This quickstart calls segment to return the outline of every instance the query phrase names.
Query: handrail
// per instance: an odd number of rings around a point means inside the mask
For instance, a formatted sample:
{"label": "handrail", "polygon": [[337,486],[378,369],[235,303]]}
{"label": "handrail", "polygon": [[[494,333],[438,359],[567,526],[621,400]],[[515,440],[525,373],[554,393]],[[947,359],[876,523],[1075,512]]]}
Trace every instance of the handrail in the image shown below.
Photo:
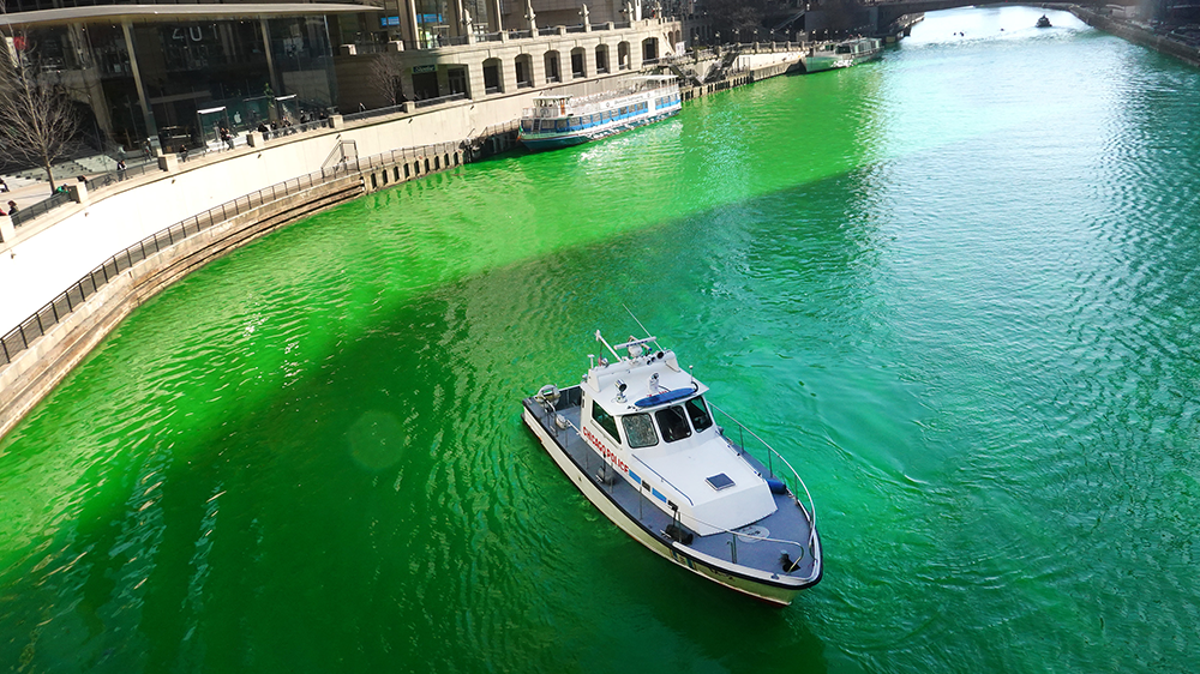
{"label": "handrail", "polygon": [[11,215],[14,227],[20,227],[26,222],[67,203],[73,203],[73,199],[65,192],[55,192],[48,197],[30,206],[18,210]]}
{"label": "handrail", "polygon": [[[810,545],[816,534],[816,519],[815,504],[805,483],[791,464],[768,443],[730,414],[721,409],[710,401],[708,401],[709,406],[719,412],[739,426],[742,430],[748,433],[757,440],[773,454],[780,459],[791,472],[804,491],[809,502],[809,508],[806,509],[800,504],[810,522]],[[768,467],[769,471],[774,475],[774,470]],[[741,451],[747,451],[743,445]]]}
{"label": "handrail", "polygon": [[[729,529],[713,525],[697,518],[690,517],[695,521],[717,530],[717,533],[726,533],[731,535],[735,539],[734,546],[736,546],[736,538],[742,537],[759,541],[764,541],[795,546],[803,553],[805,549],[805,543],[800,542],[787,539],[781,539],[764,536],[759,536],[752,534]],[[811,525],[809,540],[807,543],[811,548],[814,542],[814,538],[816,530],[815,525]],[[734,549],[731,560],[735,564],[737,564],[736,555],[736,547]],[[797,567],[801,558],[796,558],[793,568]],[[815,564],[816,559],[815,555],[810,549],[809,554],[813,556]]]}

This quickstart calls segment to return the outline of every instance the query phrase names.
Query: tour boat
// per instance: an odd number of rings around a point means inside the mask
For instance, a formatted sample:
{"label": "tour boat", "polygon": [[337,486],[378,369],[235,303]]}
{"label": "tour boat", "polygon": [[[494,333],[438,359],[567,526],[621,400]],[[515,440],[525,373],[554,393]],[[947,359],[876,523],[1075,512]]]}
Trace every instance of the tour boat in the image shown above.
{"label": "tour boat", "polygon": [[[708,388],[681,367],[674,352],[660,348],[655,337],[629,340],[613,347],[597,331],[595,337],[614,358],[592,356],[582,383],[562,389],[549,384],[524,401],[523,420],[570,481],[611,521],[651,551],[716,583],[776,605],[788,605],[798,592],[819,583],[823,572],[822,554],[815,523],[815,511],[808,489],[789,462],[762,439],[706,399]],[[757,455],[747,450],[744,440],[755,440]]]}
{"label": "tour boat", "polygon": [[1043,28],[1052,27],[1051,23],[1047,15],[1043,15],[1036,21],[1036,27]]}
{"label": "tour boat", "polygon": [[682,106],[677,80],[674,76],[643,76],[631,79],[631,84],[619,89],[583,97],[564,95],[537,96],[533,99],[534,107],[523,109],[518,139],[531,150],[538,151],[574,145],[597,139],[660,120],[678,113]]}
{"label": "tour boat", "polygon": [[806,55],[802,55],[802,60],[806,73],[811,73],[838,68],[848,67],[879,57],[882,52],[882,40],[867,37],[847,40],[814,48]]}

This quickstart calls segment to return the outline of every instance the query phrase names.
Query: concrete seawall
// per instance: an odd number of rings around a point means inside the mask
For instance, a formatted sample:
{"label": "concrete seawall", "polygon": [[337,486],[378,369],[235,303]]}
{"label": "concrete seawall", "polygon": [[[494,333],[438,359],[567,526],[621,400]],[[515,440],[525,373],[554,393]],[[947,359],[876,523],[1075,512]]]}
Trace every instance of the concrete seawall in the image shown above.
{"label": "concrete seawall", "polygon": [[1127,22],[1114,19],[1087,8],[1071,5],[1069,11],[1089,25],[1137,44],[1180,59],[1194,66],[1200,66],[1200,49],[1168,38]]}

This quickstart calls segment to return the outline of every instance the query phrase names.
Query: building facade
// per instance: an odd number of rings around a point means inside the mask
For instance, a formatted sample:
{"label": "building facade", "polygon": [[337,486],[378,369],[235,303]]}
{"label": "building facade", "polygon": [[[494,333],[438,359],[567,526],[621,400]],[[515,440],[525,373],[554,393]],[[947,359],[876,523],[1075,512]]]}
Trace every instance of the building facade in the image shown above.
{"label": "building facade", "polygon": [[8,57],[36,65],[44,81],[61,88],[85,110],[84,133],[107,142],[106,151],[144,149],[170,151],[219,143],[223,128],[234,133],[274,122],[295,124],[338,111],[346,113],[398,103],[493,96],[631,69],[675,51],[683,37],[678,23],[664,17],[661,5],[644,6],[641,0],[606,0],[591,8],[576,0],[382,0],[375,5],[356,2],[263,2],[96,4],[90,0],[55,0],[13,0],[8,13],[0,16]]}

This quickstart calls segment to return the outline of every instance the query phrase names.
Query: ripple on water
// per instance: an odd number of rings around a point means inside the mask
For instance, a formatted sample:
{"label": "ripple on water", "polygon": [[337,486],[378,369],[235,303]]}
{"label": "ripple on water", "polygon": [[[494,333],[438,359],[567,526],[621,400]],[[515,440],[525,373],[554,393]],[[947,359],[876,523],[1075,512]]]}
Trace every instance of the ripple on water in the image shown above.
{"label": "ripple on water", "polygon": [[[791,668],[842,671],[1026,671],[1045,668],[1047,652],[1064,671],[1195,670],[1197,458],[1200,406],[1200,280],[1195,72],[1053,12],[1054,30],[1030,29],[1043,8],[1006,7],[933,13],[881,61],[841,72],[775,79],[699,100],[668,122],[563,152],[501,157],[378,193],[275,234],[204,269],[135,312],[0,448],[0,597],[0,661],[67,670],[329,670],[404,669],[530,671],[594,670]],[[593,330],[636,332],[626,305],[713,388],[712,400],[758,429],[797,467],[814,493],[828,564],[824,582],[783,613],[765,610],[649,555],[585,504],[519,422],[518,400],[544,383],[570,384],[583,372]]]}

